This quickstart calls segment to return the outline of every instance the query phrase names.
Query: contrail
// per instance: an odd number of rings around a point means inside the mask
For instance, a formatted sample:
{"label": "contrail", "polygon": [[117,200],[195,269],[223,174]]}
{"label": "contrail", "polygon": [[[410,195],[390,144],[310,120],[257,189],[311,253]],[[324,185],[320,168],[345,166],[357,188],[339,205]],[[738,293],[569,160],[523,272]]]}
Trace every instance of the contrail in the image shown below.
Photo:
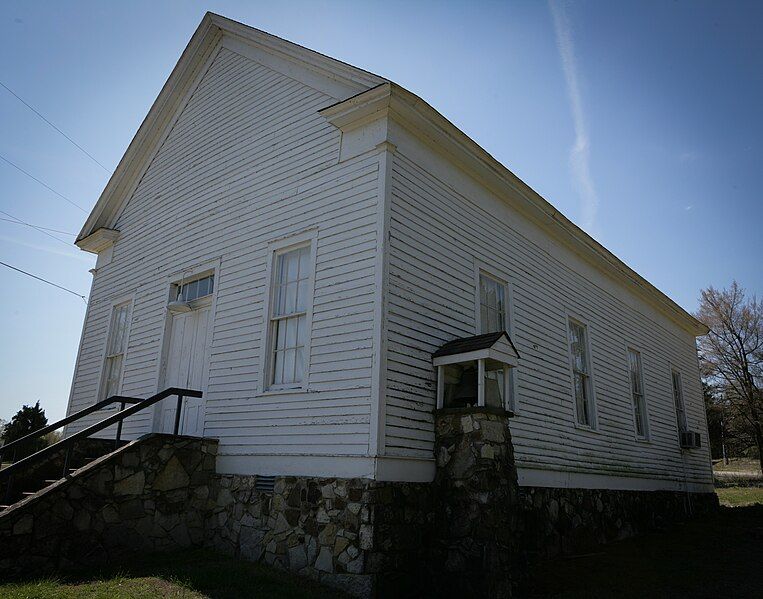
{"label": "contrail", "polygon": [[5,242],[29,248],[83,262],[89,262],[93,261],[90,257],[78,254],[74,251],[67,251],[64,249],[59,250],[54,247],[50,246],[31,243],[12,237],[0,234],[0,242]]}
{"label": "contrail", "polygon": [[591,175],[589,162],[590,146],[579,83],[576,57],[571,29],[564,6],[559,1],[549,0],[549,5],[554,24],[557,45],[563,67],[573,120],[575,135],[575,141],[570,151],[570,166],[573,173],[581,200],[582,227],[590,232],[594,229],[598,205],[599,201]]}

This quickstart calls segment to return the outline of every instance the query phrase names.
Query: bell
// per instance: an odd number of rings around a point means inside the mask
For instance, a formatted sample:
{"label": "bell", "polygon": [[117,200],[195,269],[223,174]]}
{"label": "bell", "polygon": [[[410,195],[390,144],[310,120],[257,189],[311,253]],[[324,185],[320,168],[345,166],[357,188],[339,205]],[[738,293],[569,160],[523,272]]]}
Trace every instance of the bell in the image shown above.
{"label": "bell", "polygon": [[478,390],[476,369],[474,367],[462,370],[461,378],[452,396],[451,403],[454,407],[472,406],[477,405],[477,400]]}

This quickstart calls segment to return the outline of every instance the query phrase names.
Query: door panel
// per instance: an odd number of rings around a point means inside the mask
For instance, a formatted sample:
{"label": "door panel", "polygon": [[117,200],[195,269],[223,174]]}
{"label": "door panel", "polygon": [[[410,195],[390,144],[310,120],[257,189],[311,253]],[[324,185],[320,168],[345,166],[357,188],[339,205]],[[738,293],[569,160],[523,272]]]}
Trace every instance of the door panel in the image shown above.
{"label": "door panel", "polygon": [[[171,314],[170,339],[164,378],[164,388],[174,387],[204,390],[203,385],[205,379],[207,364],[207,346],[210,308],[207,306],[190,312]],[[202,398],[185,398],[182,407],[180,432],[187,435],[202,436],[204,427],[204,404]],[[169,397],[162,403],[160,422],[161,431],[169,433],[173,431],[177,401],[177,397]]]}

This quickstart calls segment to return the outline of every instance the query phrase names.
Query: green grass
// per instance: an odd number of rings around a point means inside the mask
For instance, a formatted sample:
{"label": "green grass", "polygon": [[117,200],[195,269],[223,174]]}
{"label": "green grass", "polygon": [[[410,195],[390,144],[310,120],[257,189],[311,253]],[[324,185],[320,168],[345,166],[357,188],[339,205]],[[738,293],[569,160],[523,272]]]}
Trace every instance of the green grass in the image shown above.
{"label": "green grass", "polygon": [[616,597],[620,599],[666,598],[732,598],[737,599],[760,598],[763,582],[763,504],[744,508],[723,508],[719,514],[658,533],[652,533],[606,546],[599,553],[572,558],[552,560],[533,569],[531,586],[520,596],[566,599],[592,599]]}
{"label": "green grass", "polygon": [[343,597],[340,593],[294,575],[277,571],[258,564],[236,560],[201,550],[162,554],[155,554],[140,560],[126,560],[123,567],[73,575],[65,579],[50,579],[0,584],[0,596],[4,599],[157,599],[161,598],[194,599],[240,599],[244,598],[271,599],[323,599]]}
{"label": "green grass", "polygon": [[729,464],[725,464],[723,460],[714,460],[712,465],[714,472],[729,473],[737,473],[741,472],[748,473],[760,473],[760,465],[758,459],[738,458],[729,458]]}
{"label": "green grass", "polygon": [[182,584],[165,580],[157,577],[127,578],[119,576],[108,580],[67,584],[52,580],[48,580],[25,584],[9,584],[0,586],[0,590],[4,599],[78,599],[82,598],[93,599],[161,599],[171,597],[186,599],[200,599],[207,596],[188,588]]}
{"label": "green grass", "polygon": [[755,504],[763,504],[763,487],[729,487],[725,488],[716,488],[716,494],[718,495],[721,505],[732,507],[747,506]]}

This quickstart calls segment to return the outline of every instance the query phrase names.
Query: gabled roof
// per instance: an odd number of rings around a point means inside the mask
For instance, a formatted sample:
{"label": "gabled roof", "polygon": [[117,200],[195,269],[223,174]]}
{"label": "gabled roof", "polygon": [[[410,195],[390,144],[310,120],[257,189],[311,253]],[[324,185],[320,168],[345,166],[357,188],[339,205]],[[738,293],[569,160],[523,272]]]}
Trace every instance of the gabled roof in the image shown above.
{"label": "gabled roof", "polygon": [[421,98],[392,82],[384,82],[375,87],[320,111],[328,120],[340,128],[381,113],[388,115],[432,149],[454,163],[496,195],[583,259],[611,277],[694,336],[707,334],[707,327],[682,308],[566,217],[544,198]]}
{"label": "gabled roof", "polygon": [[468,353],[474,351],[492,348],[503,336],[510,343],[515,352],[516,351],[510,338],[505,331],[495,332],[457,339],[447,342],[432,354],[432,358],[442,357],[452,355]]}
{"label": "gabled roof", "polygon": [[321,114],[338,127],[367,113],[383,111],[392,116],[436,151],[442,154],[581,257],[622,284],[685,330],[695,335],[706,335],[707,328],[563,215],[529,186],[422,99],[387,79],[216,14],[207,13],[194,34],[102,193],[74,243],[90,252],[93,245],[84,240],[98,230],[112,228],[120,207],[128,198],[154,154],[178,110],[183,104],[222,38],[226,36],[258,48],[341,84],[347,92],[337,103],[322,110]]}
{"label": "gabled roof", "polygon": [[497,332],[457,339],[447,342],[432,354],[433,365],[437,367],[452,364],[461,364],[485,359],[485,365],[498,365],[513,367],[518,365],[519,355],[506,330]]}
{"label": "gabled roof", "polygon": [[377,75],[243,24],[213,13],[207,12],[188,44],[127,149],[86,221],[75,243],[82,248],[81,241],[101,228],[110,228],[122,203],[131,192],[150,161],[156,148],[160,144],[178,109],[184,102],[201,74],[206,63],[225,35],[308,69],[335,82],[341,83],[349,91],[344,97],[335,98],[339,100],[362,92],[387,81]]}

